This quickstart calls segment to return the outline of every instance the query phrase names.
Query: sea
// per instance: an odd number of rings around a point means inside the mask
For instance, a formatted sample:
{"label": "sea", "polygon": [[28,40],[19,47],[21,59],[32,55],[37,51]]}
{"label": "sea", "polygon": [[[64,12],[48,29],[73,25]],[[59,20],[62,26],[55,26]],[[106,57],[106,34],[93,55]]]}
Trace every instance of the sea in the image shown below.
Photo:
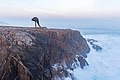
{"label": "sea", "polygon": [[[84,28],[80,28],[78,29],[84,38],[89,39],[93,39],[99,41],[96,44],[102,47],[102,50],[99,52],[92,48],[92,46],[88,41],[88,44],[91,50],[89,54],[87,55],[88,57],[86,59],[89,64],[89,66],[87,66],[83,69],[82,69],[79,67],[77,68],[73,71],[70,73],[74,74],[75,80],[120,80],[120,29],[118,28],[115,29],[114,27],[112,28],[99,28],[95,27],[93,28],[86,27]],[[71,80],[70,78],[66,78],[66,80]]]}

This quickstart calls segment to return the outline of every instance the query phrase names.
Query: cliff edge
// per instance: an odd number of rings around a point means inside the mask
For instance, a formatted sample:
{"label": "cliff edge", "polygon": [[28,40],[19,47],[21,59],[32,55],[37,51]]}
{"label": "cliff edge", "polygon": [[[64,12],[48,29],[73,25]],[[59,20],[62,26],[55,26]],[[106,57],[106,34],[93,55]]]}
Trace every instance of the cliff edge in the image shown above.
{"label": "cliff edge", "polygon": [[79,31],[67,29],[58,29],[38,28],[30,28],[4,27],[0,27],[0,79],[3,80],[58,80],[58,77],[60,80],[64,80],[65,77],[70,77],[74,80],[73,76],[72,75],[68,70],[73,70],[77,67],[80,66],[78,67],[84,68],[85,65],[89,65],[85,59],[88,56],[85,54],[89,53],[90,49],[86,41],[81,35]]}

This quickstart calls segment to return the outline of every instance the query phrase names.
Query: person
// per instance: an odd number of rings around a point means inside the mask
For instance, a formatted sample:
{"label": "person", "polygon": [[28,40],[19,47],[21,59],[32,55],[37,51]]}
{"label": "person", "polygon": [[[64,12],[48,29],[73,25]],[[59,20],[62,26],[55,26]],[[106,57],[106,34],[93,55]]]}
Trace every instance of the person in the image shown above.
{"label": "person", "polygon": [[37,17],[33,17],[31,20],[35,22],[35,27],[37,27],[36,23],[37,24],[38,24],[39,27],[41,27],[39,23],[39,19]]}

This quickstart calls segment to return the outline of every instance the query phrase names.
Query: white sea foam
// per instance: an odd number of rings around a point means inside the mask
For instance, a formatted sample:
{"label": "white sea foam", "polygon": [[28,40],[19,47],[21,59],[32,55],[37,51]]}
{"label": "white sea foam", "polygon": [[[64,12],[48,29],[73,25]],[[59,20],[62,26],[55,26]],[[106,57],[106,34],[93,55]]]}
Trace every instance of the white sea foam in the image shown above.
{"label": "white sea foam", "polygon": [[89,66],[86,66],[84,70],[83,70],[80,68],[75,69],[73,73],[75,77],[79,80],[120,80],[120,35],[115,35],[99,34],[95,35],[95,34],[93,35],[84,35],[85,38],[94,39],[98,41],[98,45],[102,46],[103,49],[102,52],[98,52],[93,49],[89,43],[88,43],[91,49],[91,51],[88,55],[88,58],[86,58],[87,62],[88,60]]}

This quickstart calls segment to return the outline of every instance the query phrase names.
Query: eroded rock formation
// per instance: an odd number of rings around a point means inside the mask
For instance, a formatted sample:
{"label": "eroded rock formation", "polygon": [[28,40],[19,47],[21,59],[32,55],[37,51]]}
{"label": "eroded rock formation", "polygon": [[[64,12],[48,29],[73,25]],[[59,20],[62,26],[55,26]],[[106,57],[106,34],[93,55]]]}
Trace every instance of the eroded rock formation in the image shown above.
{"label": "eroded rock formation", "polygon": [[[82,66],[83,69],[86,63],[85,57],[86,59],[87,55],[85,54],[89,53],[90,49],[87,44],[85,39],[81,36],[79,31],[72,30],[68,29],[57,29],[37,28],[25,28],[5,27],[1,27],[0,30],[0,79],[3,80],[58,80],[58,78],[62,80],[64,80],[65,77],[70,77],[74,80],[74,76],[67,70],[73,70],[78,66]],[[84,62],[81,64],[79,63]]]}
{"label": "eroded rock formation", "polygon": [[92,46],[92,48],[99,52],[102,51],[102,47],[96,44],[97,42],[98,44],[98,41],[93,39],[87,39],[87,40]]}

